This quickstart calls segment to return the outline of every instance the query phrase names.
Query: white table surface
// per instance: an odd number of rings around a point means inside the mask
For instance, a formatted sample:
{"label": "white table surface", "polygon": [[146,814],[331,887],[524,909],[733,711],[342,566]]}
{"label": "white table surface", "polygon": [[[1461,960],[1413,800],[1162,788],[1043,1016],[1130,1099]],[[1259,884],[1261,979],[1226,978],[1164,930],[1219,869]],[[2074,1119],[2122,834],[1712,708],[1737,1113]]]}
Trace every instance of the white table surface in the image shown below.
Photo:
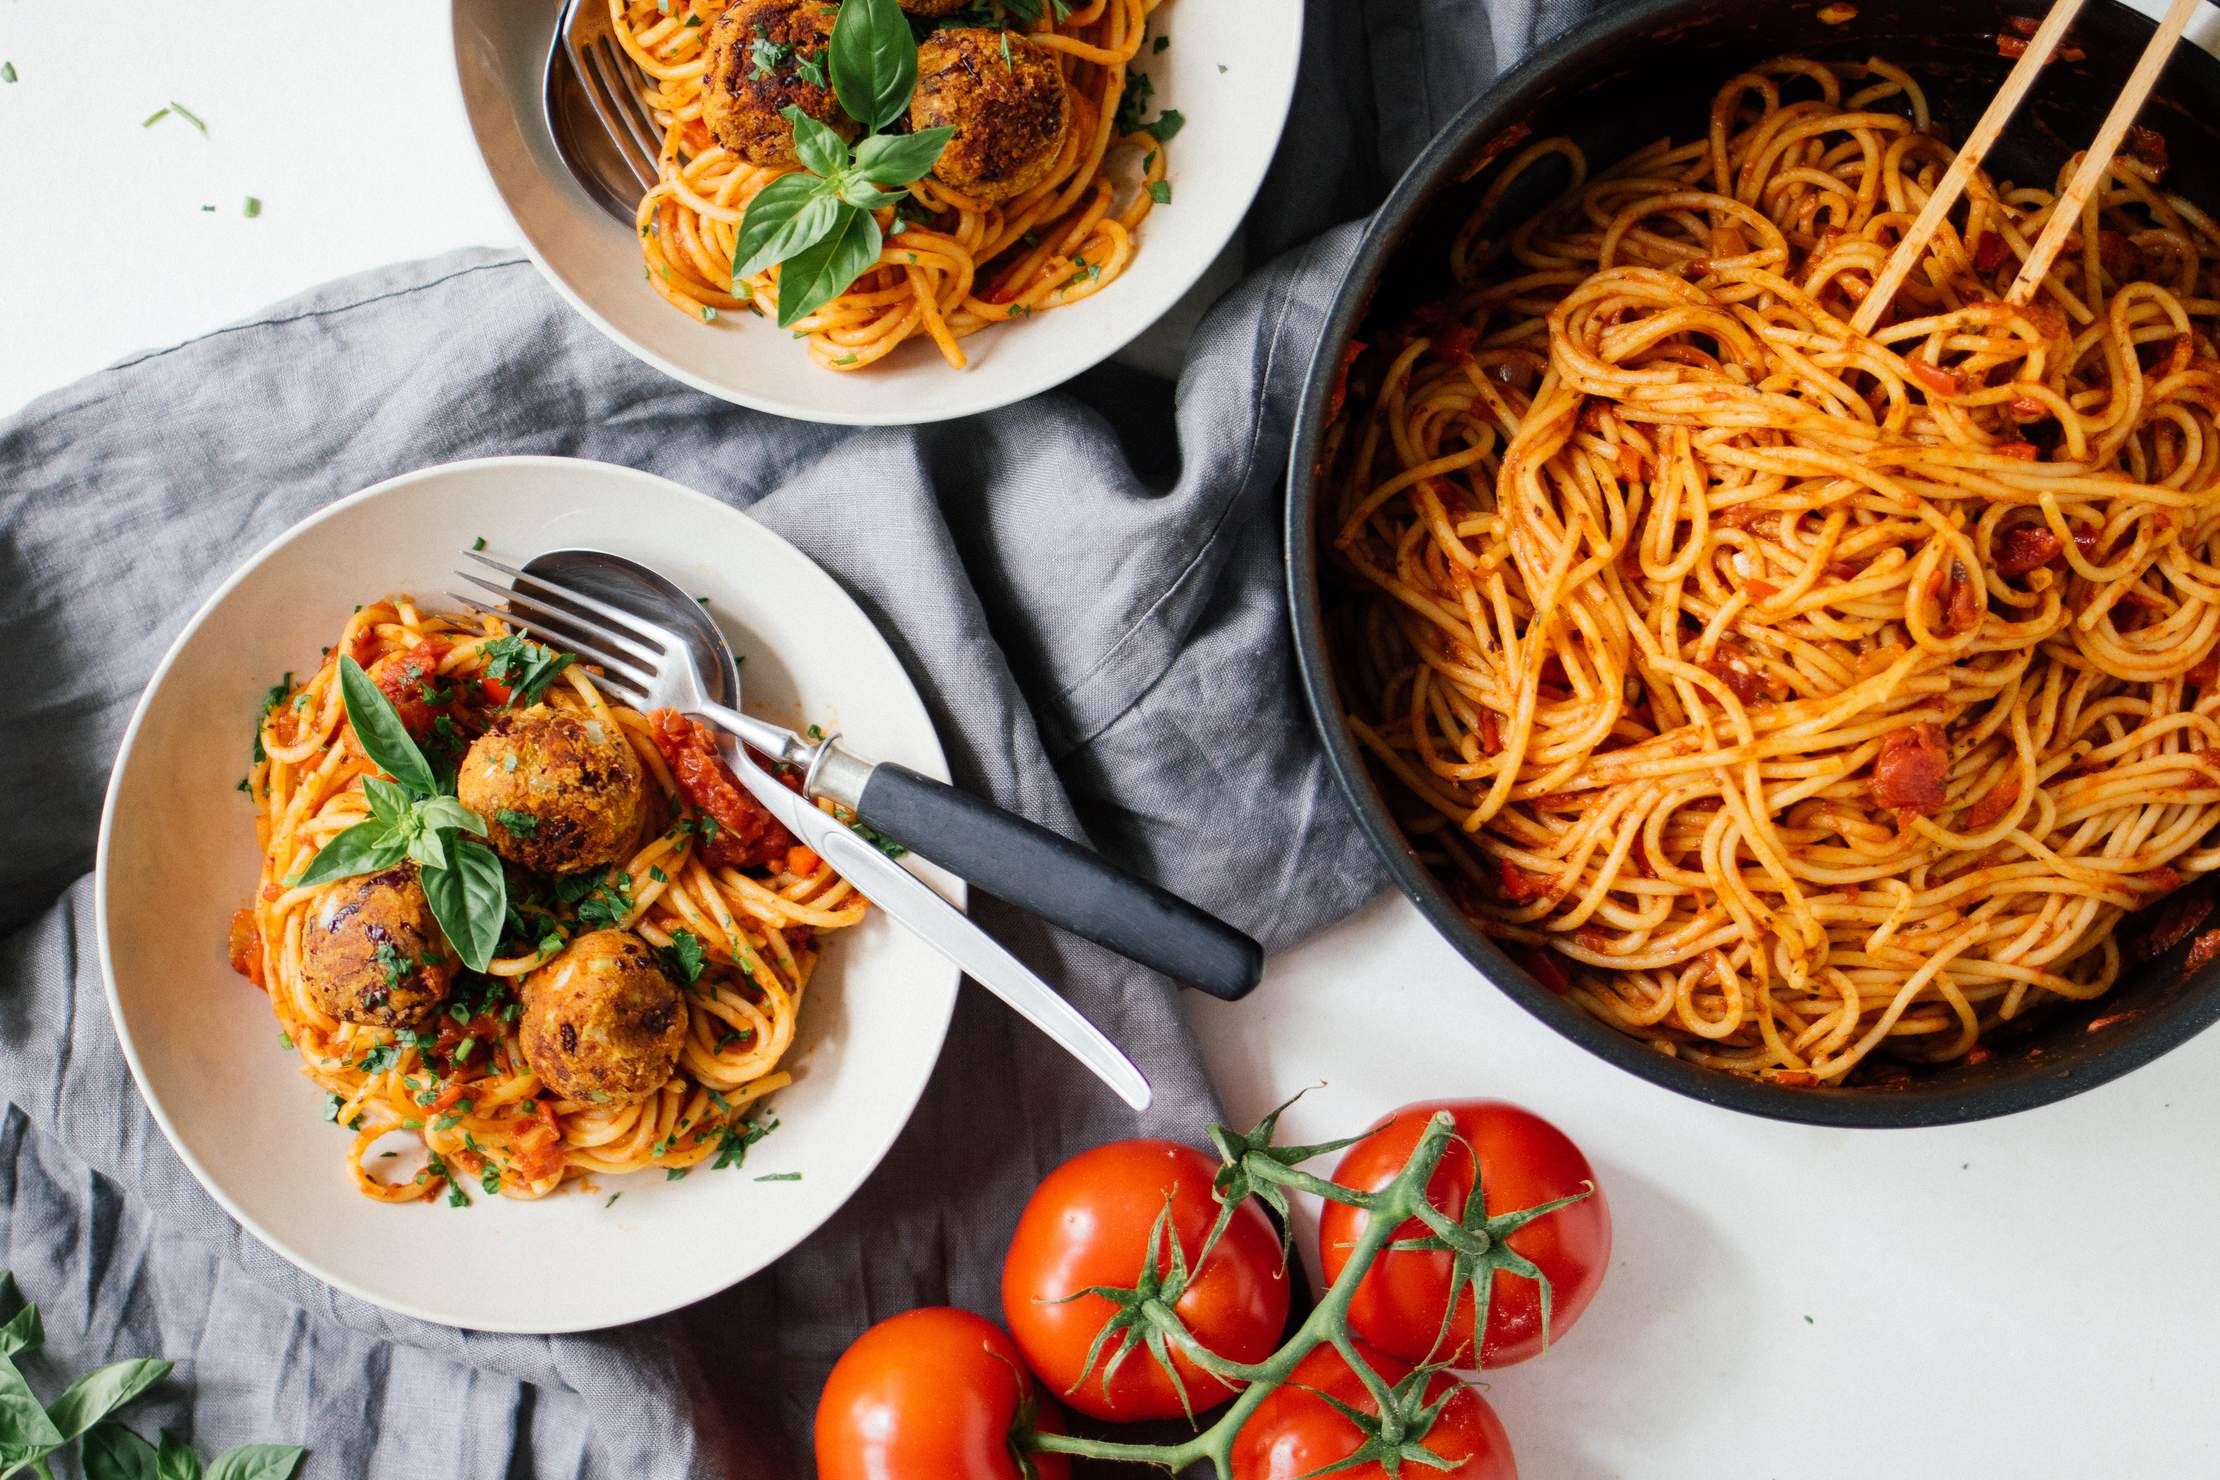
{"label": "white table surface", "polygon": [[[1488,1378],[1529,1480],[1931,1477],[2193,1477],[2220,1471],[2220,1032],[2095,1093],[2001,1122],[1920,1133],[1839,1132],[1771,1124],[1700,1106],[1616,1073],[1545,1030],[1487,987],[1399,900],[1385,900],[1274,963],[1259,994],[1239,1008],[1197,1001],[1193,1015],[1233,1113],[1252,1119],[1296,1087],[1323,1082],[1284,1122],[1292,1136],[1324,1140],[1418,1095],[1503,1095],[1546,1113],[1589,1149],[1616,1211],[1617,1248],[1608,1282],[1578,1330],[1543,1359]],[[15,0],[0,8],[0,54],[19,74],[0,102],[0,414],[132,351],[171,344],[330,277],[395,259],[517,239],[470,152],[450,71],[444,7],[429,0],[339,6],[233,0],[221,5],[134,5],[92,30],[80,7]],[[277,36],[312,47],[314,67],[257,64],[248,42]],[[206,139],[174,116],[144,130],[139,120],[174,98],[207,120]]]}

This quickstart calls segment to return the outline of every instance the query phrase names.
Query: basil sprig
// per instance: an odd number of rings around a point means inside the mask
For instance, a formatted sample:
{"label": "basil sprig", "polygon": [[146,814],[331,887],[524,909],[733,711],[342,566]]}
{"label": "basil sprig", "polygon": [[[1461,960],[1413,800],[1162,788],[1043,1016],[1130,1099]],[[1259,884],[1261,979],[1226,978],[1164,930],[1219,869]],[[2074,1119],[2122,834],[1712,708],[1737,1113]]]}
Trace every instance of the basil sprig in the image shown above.
{"label": "basil sprig", "polygon": [[297,887],[378,872],[408,859],[414,861],[433,914],[447,940],[465,965],[483,972],[497,946],[507,915],[506,883],[500,861],[484,840],[486,823],[462,805],[441,782],[389,700],[352,657],[341,656],[339,671],[341,694],[350,724],[370,761],[393,779],[370,776],[363,781],[371,818],[331,837],[307,868],[288,883]]}
{"label": "basil sprig", "polygon": [[883,132],[905,117],[917,77],[917,43],[897,0],[844,0],[828,47],[831,85],[842,109],[868,132],[852,147],[832,128],[791,105],[782,111],[792,127],[801,170],[771,182],[748,203],[735,244],[732,266],[734,292],[742,292],[745,279],[779,265],[778,324],[786,328],[840,294],[879,260],[884,236],[871,211],[894,204],[933,167],[954,130],[945,126],[897,135]]}
{"label": "basil sprig", "polygon": [[[89,1480],[290,1480],[306,1452],[298,1446],[246,1445],[223,1454],[205,1469],[188,1444],[164,1431],[159,1449],[107,1418],[171,1372],[172,1362],[150,1358],[119,1361],[82,1376],[50,1404],[42,1405],[12,1358],[43,1345],[44,1329],[38,1306],[25,1302],[0,1325],[0,1478],[26,1470],[45,1477],[53,1473],[49,1458],[81,1440],[81,1465]],[[10,1272],[0,1269],[0,1309],[17,1303],[19,1296]]]}

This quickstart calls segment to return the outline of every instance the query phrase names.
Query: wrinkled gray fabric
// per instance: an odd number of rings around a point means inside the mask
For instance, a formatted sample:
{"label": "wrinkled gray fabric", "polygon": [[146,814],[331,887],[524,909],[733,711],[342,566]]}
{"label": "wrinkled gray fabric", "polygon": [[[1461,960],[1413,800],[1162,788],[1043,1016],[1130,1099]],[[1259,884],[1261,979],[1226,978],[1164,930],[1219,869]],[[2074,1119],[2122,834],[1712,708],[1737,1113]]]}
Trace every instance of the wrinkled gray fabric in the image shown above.
{"label": "wrinkled gray fabric", "polygon": [[[1138,1128],[1123,1108],[977,988],[964,992],[939,1074],[903,1138],[844,1213],[768,1272],[690,1310],[630,1329],[550,1340],[457,1332],[394,1316],[323,1287],[244,1235],[202,1192],[153,1126],[130,1082],[102,1003],[87,879],[102,789],[121,731],[156,659],[223,572],[301,516],[359,487],[422,465],[494,453],[561,453],[635,464],[740,505],[815,556],[873,615],[928,698],[960,783],[1093,842],[1281,947],[1374,892],[1380,880],[1332,792],[1298,710],[1280,593],[1276,499],[1295,393],[1324,307],[1357,237],[1348,225],[1495,67],[1586,8],[1577,0],[1314,0],[1297,111],[1246,238],[1256,273],[1204,321],[1177,388],[1110,366],[1027,404],[964,424],[862,433],[739,411],[670,382],[601,340],[516,259],[478,250],[340,281],[186,345],[142,355],[38,402],[0,429],[0,686],[19,706],[0,741],[0,1256],[45,1310],[48,1352],[30,1363],[41,1392],[109,1356],[162,1353],[180,1366],[129,1418],[190,1433],[204,1453],[252,1438],[309,1443],[311,1475],[780,1477],[806,1472],[808,1422],[827,1367],[864,1325],[917,1304],[951,1302],[993,1312],[1000,1252],[1029,1187],[1074,1150]],[[1147,1067],[1160,1093],[1140,1130],[1193,1139],[1216,1108],[1181,1012],[1167,983],[986,902],[978,918],[1070,995]],[[1289,1011],[1267,987],[1250,1012]],[[221,925],[179,920],[181,940]]]}

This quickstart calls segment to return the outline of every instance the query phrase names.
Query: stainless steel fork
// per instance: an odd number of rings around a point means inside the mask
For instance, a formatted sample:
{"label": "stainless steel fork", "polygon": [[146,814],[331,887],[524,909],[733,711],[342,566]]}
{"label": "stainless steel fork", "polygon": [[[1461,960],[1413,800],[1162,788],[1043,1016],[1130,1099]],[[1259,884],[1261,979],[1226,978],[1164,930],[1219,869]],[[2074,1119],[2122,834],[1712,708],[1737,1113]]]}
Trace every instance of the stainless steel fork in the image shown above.
{"label": "stainless steel fork", "polygon": [[717,727],[720,752],[743,786],[792,833],[870,900],[1049,1035],[1135,1109],[1146,1109],[1152,1096],[1147,1079],[1115,1044],[1039,977],[934,891],[846,825],[767,774],[752,758],[739,736],[761,739],[774,759],[790,760],[805,748],[798,738],[716,701],[693,646],[669,627],[581,592],[475,554],[466,557],[507,577],[506,587],[471,571],[457,570],[457,577],[498,599],[497,607],[480,595],[451,594],[461,603],[486,610],[599,668],[588,676],[613,697],[634,708],[670,708],[705,719]]}
{"label": "stainless steel fork", "polygon": [[634,220],[640,194],[657,182],[662,130],[645,101],[636,68],[616,39],[608,0],[566,0],[557,24],[544,78],[543,105],[549,130],[567,167],[604,209],[628,224]]}

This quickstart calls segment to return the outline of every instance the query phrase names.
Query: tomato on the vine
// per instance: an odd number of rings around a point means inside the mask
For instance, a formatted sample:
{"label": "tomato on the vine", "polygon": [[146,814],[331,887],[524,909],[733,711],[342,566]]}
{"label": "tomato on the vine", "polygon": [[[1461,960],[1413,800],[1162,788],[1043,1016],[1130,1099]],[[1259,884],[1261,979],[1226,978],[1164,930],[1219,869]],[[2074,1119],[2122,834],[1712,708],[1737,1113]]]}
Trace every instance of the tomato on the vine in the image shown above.
{"label": "tomato on the vine", "polygon": [[[1287,1383],[1262,1400],[1236,1436],[1232,1455],[1234,1480],[1291,1480],[1320,1474],[1357,1453],[1373,1437],[1325,1400],[1328,1396],[1367,1416],[1378,1416],[1380,1404],[1332,1345],[1320,1345],[1297,1364]],[[1438,1470],[1406,1455],[1398,1468],[1406,1480],[1419,1476],[1464,1480],[1516,1480],[1516,1468],[1508,1436],[1491,1407],[1477,1390],[1437,1371],[1427,1382],[1418,1403],[1429,1404],[1451,1388],[1457,1389],[1416,1442],[1452,1467]],[[1395,1357],[1358,1342],[1357,1353],[1387,1383],[1397,1384],[1414,1369]],[[1390,1472],[1376,1460],[1333,1472],[1337,1480],[1381,1480]]]}
{"label": "tomato on the vine", "polygon": [[[1478,1163],[1489,1218],[1579,1194],[1596,1179],[1588,1161],[1572,1141],[1550,1123],[1516,1105],[1490,1099],[1416,1103],[1395,1112],[1344,1154],[1333,1180],[1360,1191],[1376,1191],[1399,1175],[1433,1114],[1448,1112],[1464,1145],[1452,1143],[1428,1183],[1429,1204],[1458,1221],[1465,1217]],[[1446,1339],[1441,1335],[1455,1270],[1453,1255],[1445,1250],[1384,1250],[1359,1284],[1349,1312],[1352,1327],[1365,1339],[1411,1361],[1444,1360],[1471,1366],[1475,1297],[1479,1279],[1492,1279],[1492,1292],[1478,1366],[1493,1368],[1527,1360],[1545,1347],[1540,1283],[1507,1269],[1482,1270],[1459,1294],[1456,1315]],[[1578,1321],[1602,1281],[1611,1253],[1611,1219],[1603,1191],[1597,1186],[1578,1200],[1516,1228],[1503,1242],[1510,1252],[1531,1262],[1551,1284],[1547,1339],[1555,1342]],[[1343,1203],[1327,1203],[1319,1227],[1321,1264],[1329,1282],[1339,1274],[1370,1216]],[[1427,1237],[1430,1230],[1413,1218],[1394,1234],[1397,1240]]]}
{"label": "tomato on the vine", "polygon": [[897,1315],[867,1330],[838,1360],[821,1395],[815,1421],[815,1453],[820,1480],[1020,1480],[1029,1473],[1041,1480],[1069,1480],[1069,1459],[1061,1454],[1034,1452],[1021,1461],[1012,1432],[1028,1422],[1046,1432],[1062,1431],[1057,1405],[1039,1395],[1010,1338],[994,1324],[968,1311],[929,1307]]}
{"label": "tomato on the vine", "polygon": [[[1187,1146],[1163,1140],[1127,1140],[1084,1151],[1048,1175],[1027,1203],[1005,1260],[1002,1285],[1005,1319],[1032,1369],[1071,1406],[1095,1417],[1123,1420],[1174,1417],[1216,1405],[1237,1390],[1173,1349],[1179,1385],[1141,1342],[1151,1329],[1138,1305],[1084,1292],[1096,1287],[1149,1291],[1185,1271],[1184,1287],[1158,1291],[1201,1347],[1235,1362],[1256,1362],[1272,1353],[1287,1317],[1291,1286],[1272,1224],[1253,1202],[1240,1204],[1207,1257],[1196,1263],[1220,1210],[1211,1193],[1217,1161]],[[1098,1336],[1114,1321],[1123,1326],[1088,1364]],[[1164,1234],[1178,1242],[1177,1262]]]}

